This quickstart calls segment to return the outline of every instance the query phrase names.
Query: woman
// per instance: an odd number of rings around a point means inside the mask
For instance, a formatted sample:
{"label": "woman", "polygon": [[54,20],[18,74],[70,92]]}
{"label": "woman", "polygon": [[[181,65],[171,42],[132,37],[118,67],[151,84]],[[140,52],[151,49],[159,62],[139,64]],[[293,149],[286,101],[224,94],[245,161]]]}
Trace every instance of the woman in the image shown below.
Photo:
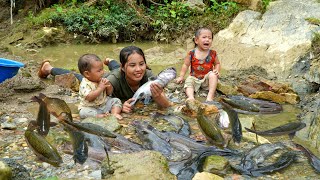
{"label": "woman", "polygon": [[[132,112],[133,106],[129,104],[134,100],[132,97],[137,90],[145,83],[148,81],[148,78],[153,76],[152,72],[148,69],[143,51],[139,48],[135,46],[129,46],[124,48],[120,52],[120,66],[118,66],[116,61],[111,61],[107,64],[111,72],[105,75],[107,79],[111,82],[113,90],[112,91],[112,95],[120,99],[123,103],[122,112],[127,113]],[[165,108],[171,106],[171,104],[168,100],[163,91],[163,89],[158,83],[152,83],[151,86],[152,99],[161,107]],[[44,61],[42,64],[38,73],[39,77],[44,78],[50,74],[55,75],[69,73],[72,72],[64,69],[56,68],[52,67],[48,61]],[[80,80],[82,77],[79,73],[74,75]]]}

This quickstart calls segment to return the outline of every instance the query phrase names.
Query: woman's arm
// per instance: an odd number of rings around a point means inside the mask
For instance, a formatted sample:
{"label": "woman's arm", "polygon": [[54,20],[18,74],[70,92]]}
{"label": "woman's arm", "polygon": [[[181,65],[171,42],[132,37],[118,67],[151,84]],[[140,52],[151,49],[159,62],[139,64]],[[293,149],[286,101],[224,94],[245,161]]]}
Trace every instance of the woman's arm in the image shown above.
{"label": "woman's arm", "polygon": [[163,89],[159,84],[155,83],[153,83],[149,86],[151,87],[150,91],[151,90],[152,97],[155,102],[161,107],[166,108],[170,106],[172,106],[172,104],[167,98],[164,92],[163,93]]}

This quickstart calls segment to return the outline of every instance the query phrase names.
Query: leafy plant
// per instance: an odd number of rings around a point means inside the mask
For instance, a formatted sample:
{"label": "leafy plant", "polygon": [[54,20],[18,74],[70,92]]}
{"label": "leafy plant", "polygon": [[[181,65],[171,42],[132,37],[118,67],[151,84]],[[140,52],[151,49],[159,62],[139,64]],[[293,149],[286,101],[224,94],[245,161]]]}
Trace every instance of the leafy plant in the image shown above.
{"label": "leafy plant", "polygon": [[193,32],[200,26],[212,27],[218,29],[224,28],[239,11],[239,6],[233,2],[219,2],[212,0],[212,6],[200,10],[196,8],[191,8],[187,3],[179,1],[172,1],[164,0],[165,5],[151,5],[147,8],[142,4],[138,8],[137,5],[133,7],[125,1],[109,0],[99,1],[95,4],[90,6],[86,5],[82,0],[66,0],[64,4],[56,4],[49,8],[43,10],[37,15],[30,13],[28,17],[28,21],[31,27],[56,26],[64,26],[67,31],[90,38],[95,40],[108,41],[114,40],[121,41],[148,40],[153,39],[158,40],[171,41],[182,35],[184,35],[188,32]]}
{"label": "leafy plant", "polygon": [[262,0],[262,9],[265,11],[269,5],[270,2],[274,0]]}

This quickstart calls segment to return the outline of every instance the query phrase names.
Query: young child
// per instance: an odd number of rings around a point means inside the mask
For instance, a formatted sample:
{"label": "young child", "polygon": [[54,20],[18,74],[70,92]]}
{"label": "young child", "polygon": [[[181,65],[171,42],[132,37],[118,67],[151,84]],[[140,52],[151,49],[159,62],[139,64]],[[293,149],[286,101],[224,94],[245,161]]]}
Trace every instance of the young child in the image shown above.
{"label": "young child", "polygon": [[182,83],[185,75],[190,66],[190,74],[185,81],[184,88],[188,99],[194,99],[194,92],[198,92],[199,88],[209,89],[209,91],[206,100],[208,102],[213,101],[218,81],[219,74],[220,70],[220,63],[218,59],[216,51],[210,49],[212,44],[212,40],[213,34],[211,30],[207,28],[201,28],[196,31],[194,40],[195,44],[195,49],[188,52],[188,54],[184,60],[184,63],[181,70],[180,75],[176,80],[177,83]]}
{"label": "young child", "polygon": [[122,104],[119,98],[112,98],[107,95],[111,95],[113,89],[110,82],[105,78],[103,78],[104,72],[103,63],[99,57],[93,54],[85,54],[79,58],[78,64],[78,68],[80,72],[83,76],[83,78],[80,84],[79,92],[80,98],[80,103],[79,110],[80,118],[84,118],[92,116],[95,117],[105,117],[110,111],[118,119],[122,119],[122,116],[120,115],[122,108]]}

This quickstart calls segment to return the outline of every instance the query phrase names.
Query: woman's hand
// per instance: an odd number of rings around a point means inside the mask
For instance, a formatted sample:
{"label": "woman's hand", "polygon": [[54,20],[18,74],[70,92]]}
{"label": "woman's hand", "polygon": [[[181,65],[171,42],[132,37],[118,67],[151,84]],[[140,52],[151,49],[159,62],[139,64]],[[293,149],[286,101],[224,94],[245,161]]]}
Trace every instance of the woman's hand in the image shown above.
{"label": "woman's hand", "polygon": [[157,83],[152,83],[150,86],[150,90],[153,98],[157,98],[157,97],[161,96],[162,92],[163,92],[163,88]]}
{"label": "woman's hand", "polygon": [[128,113],[132,112],[133,106],[130,105],[130,103],[134,101],[134,98],[132,98],[128,99],[128,100],[124,102],[122,109],[122,112],[127,113]]}
{"label": "woman's hand", "polygon": [[150,88],[153,100],[161,107],[165,108],[170,106],[173,104],[171,103],[170,103],[164,93],[163,87],[162,87],[157,83],[152,83],[150,86]]}

